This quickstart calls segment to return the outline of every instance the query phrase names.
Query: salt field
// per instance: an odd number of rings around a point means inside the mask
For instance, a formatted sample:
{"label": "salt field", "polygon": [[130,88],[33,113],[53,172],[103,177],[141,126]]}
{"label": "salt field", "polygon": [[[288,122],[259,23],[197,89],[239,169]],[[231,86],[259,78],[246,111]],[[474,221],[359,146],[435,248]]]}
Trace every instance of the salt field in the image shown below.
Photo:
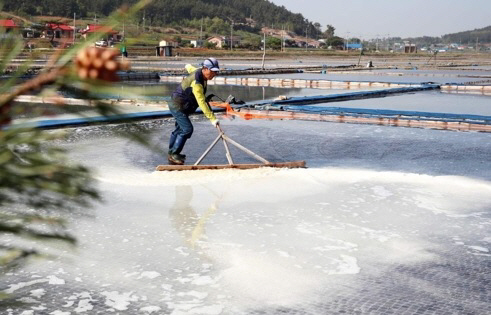
{"label": "salt field", "polygon": [[466,76],[460,77],[456,75],[440,76],[429,76],[428,74],[418,73],[417,71],[411,72],[407,72],[407,75],[390,75],[391,73],[398,72],[398,70],[386,70],[390,73],[387,75],[383,75],[383,72],[379,72],[373,73],[368,70],[363,73],[351,72],[353,73],[347,72],[339,73],[335,71],[324,73],[300,73],[265,75],[260,75],[254,76],[260,78],[277,78],[321,80],[348,81],[373,82],[387,82],[404,84],[407,83],[434,82],[439,84],[458,83],[463,83],[476,81],[480,80],[489,79],[488,77],[478,78]]}
{"label": "salt field", "polygon": [[[228,136],[272,162],[306,160],[308,169],[207,170],[174,172],[155,172],[156,165],[167,163],[166,156],[120,136],[121,132],[137,129],[129,123],[78,126],[64,129],[69,137],[54,144],[69,151],[70,161],[84,164],[93,170],[104,201],[89,208],[66,214],[68,229],[79,241],[75,249],[48,243],[32,243],[33,247],[56,255],[34,259],[3,276],[0,291],[11,296],[13,303],[5,310],[8,315],[133,314],[205,314],[491,314],[491,132],[462,132],[374,125],[292,120],[245,120],[219,115],[221,127]],[[436,90],[409,92],[383,97],[314,104],[319,106],[491,116],[490,95],[449,94]],[[225,98],[230,94],[251,103],[284,97],[330,95],[354,92],[343,89],[286,88],[253,86],[209,85],[209,92]],[[469,72],[453,72],[450,77],[440,76],[443,72],[424,72],[418,74],[434,73],[435,77],[409,76],[305,73],[260,76],[264,77],[332,80],[336,79],[386,82],[461,82],[478,79],[458,76]],[[195,130],[184,150],[189,165],[197,160],[217,135],[217,131],[199,114],[192,117]],[[175,123],[170,117],[134,122],[148,134],[151,144],[164,152]],[[154,86],[163,88],[158,100],[167,100],[177,83],[151,82],[124,83],[122,91],[129,85]],[[218,145],[201,164],[227,164],[223,146]],[[253,163],[251,158],[232,147],[231,152],[236,163]],[[167,110],[163,107],[141,108],[132,112]],[[0,241],[8,243],[17,242],[12,236],[2,235]],[[61,115],[42,118],[53,120],[67,118]],[[356,89],[362,92],[381,88]],[[305,61],[310,64],[323,61]]]}
{"label": "salt field", "polygon": [[[76,250],[65,252],[60,258],[39,260],[7,275],[2,283],[4,291],[15,295],[24,305],[11,308],[9,315],[31,310],[33,314],[108,314],[264,314],[399,313],[409,314],[452,313],[483,314],[491,312],[489,284],[490,278],[491,141],[488,133],[470,133],[360,125],[287,121],[234,121],[221,124],[228,135],[272,161],[306,159],[309,169],[281,170],[272,169],[166,172],[152,171],[155,165],[165,162],[164,158],[115,135],[122,127],[85,127],[72,130],[69,140],[61,146],[70,149],[72,160],[83,162],[95,169],[105,202],[81,216],[70,218],[72,229],[80,242]],[[205,121],[196,121],[196,132],[185,149],[191,162],[196,159],[215,136],[216,131]],[[164,146],[173,125],[169,120],[158,123],[145,123],[154,142]],[[208,157],[205,163],[225,163],[223,149],[219,148]]]}
{"label": "salt field", "polygon": [[379,98],[364,99],[351,101],[330,103],[324,103],[316,104],[316,106],[337,106],[349,108],[380,109],[408,111],[461,114],[482,115],[491,116],[491,100],[489,96],[466,94],[446,94],[436,90],[402,94]]}

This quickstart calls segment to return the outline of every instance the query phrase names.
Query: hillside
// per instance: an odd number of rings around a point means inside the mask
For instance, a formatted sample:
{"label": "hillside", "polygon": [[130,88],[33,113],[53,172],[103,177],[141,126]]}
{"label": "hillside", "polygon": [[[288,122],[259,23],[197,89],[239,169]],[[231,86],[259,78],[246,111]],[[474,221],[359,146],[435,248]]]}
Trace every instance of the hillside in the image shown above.
{"label": "hillside", "polygon": [[476,41],[480,43],[491,43],[491,26],[479,29],[475,29],[471,31],[467,31],[444,35],[442,38],[445,42],[449,43],[453,42],[458,43],[475,43]]}
{"label": "hillside", "polygon": [[433,37],[427,36],[412,38],[405,38],[405,39],[422,46],[428,46],[434,44],[449,44],[453,43],[464,44],[473,44],[477,42],[481,44],[487,44],[491,43],[491,26],[482,28],[469,31],[465,31],[454,33],[444,35],[440,37]]}
{"label": "hillside", "polygon": [[[212,22],[204,26],[215,27],[211,32],[216,32],[217,27],[222,31],[230,27],[231,22],[236,27],[246,30],[258,30],[264,26],[287,29],[298,34],[308,33],[312,35],[320,32],[320,25],[307,20],[300,14],[292,13],[282,6],[278,6],[266,0],[155,0],[137,15],[135,22],[148,26],[185,26],[189,24],[195,24],[205,18]],[[59,16],[70,18],[76,13],[77,17],[84,18],[104,17],[119,8],[125,3],[134,4],[136,0],[49,0],[3,0],[3,10],[17,14],[34,16],[38,15]]]}

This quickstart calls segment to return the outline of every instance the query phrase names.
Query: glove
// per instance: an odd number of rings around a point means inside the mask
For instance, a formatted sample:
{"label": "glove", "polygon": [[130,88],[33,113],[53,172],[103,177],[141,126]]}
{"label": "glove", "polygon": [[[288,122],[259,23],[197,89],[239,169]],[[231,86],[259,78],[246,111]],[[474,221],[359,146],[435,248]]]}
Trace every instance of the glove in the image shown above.
{"label": "glove", "polygon": [[219,121],[218,120],[214,120],[213,122],[212,120],[212,125],[216,128],[218,128],[219,124]]}
{"label": "glove", "polygon": [[205,100],[207,103],[211,101],[214,96],[215,98],[215,95],[213,94],[208,94],[210,95],[206,96]]}

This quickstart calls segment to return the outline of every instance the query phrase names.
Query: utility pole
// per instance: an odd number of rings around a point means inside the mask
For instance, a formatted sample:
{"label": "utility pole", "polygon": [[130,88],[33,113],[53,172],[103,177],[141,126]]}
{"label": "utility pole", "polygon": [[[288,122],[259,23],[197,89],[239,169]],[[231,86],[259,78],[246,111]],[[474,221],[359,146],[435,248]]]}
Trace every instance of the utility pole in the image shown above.
{"label": "utility pole", "polygon": [[201,20],[200,34],[200,38],[199,38],[201,42],[202,38],[203,24],[203,16]]}
{"label": "utility pole", "polygon": [[306,30],[306,40],[305,49],[307,52],[308,48],[308,25],[307,23]]}
{"label": "utility pole", "polygon": [[230,45],[230,49],[232,52],[233,48],[233,25],[234,23],[232,19],[231,22],[231,30]]}
{"label": "utility pole", "polygon": [[281,49],[284,53],[285,49],[285,35],[284,37],[285,33],[284,35],[285,31],[285,28],[283,24],[282,26],[282,40],[281,45],[282,43]]}
{"label": "utility pole", "polygon": [[228,21],[229,20],[231,24],[230,40],[230,49],[232,52],[233,48],[233,29],[234,21],[231,19],[227,17]]}
{"label": "utility pole", "polygon": [[350,52],[349,51],[349,46],[348,48],[349,44],[349,38],[350,32],[347,32],[346,45],[346,51]]}
{"label": "utility pole", "polygon": [[263,46],[263,51],[262,66],[263,71],[264,69],[265,58],[266,50],[266,34],[264,31],[263,35],[264,33]]}
{"label": "utility pole", "polygon": [[363,54],[363,45],[361,49],[360,48],[359,60],[358,61],[358,65],[356,66],[359,66],[361,61],[361,57]]}
{"label": "utility pole", "polygon": [[76,13],[74,13],[74,23],[73,28],[74,26],[73,33],[73,44],[75,44],[75,40],[76,28],[76,22],[75,24],[76,20]]}

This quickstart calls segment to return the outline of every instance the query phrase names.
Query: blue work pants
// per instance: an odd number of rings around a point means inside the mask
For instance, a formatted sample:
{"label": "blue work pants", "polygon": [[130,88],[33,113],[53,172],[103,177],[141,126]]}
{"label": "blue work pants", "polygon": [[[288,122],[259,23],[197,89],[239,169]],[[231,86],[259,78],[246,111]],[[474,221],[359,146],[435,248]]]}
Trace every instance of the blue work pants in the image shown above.
{"label": "blue work pants", "polygon": [[169,153],[174,154],[179,154],[182,150],[185,144],[186,140],[190,138],[194,130],[193,126],[189,118],[189,114],[180,111],[177,104],[173,102],[169,107],[169,109],[176,121],[175,124],[175,130],[171,134],[169,141]]}

